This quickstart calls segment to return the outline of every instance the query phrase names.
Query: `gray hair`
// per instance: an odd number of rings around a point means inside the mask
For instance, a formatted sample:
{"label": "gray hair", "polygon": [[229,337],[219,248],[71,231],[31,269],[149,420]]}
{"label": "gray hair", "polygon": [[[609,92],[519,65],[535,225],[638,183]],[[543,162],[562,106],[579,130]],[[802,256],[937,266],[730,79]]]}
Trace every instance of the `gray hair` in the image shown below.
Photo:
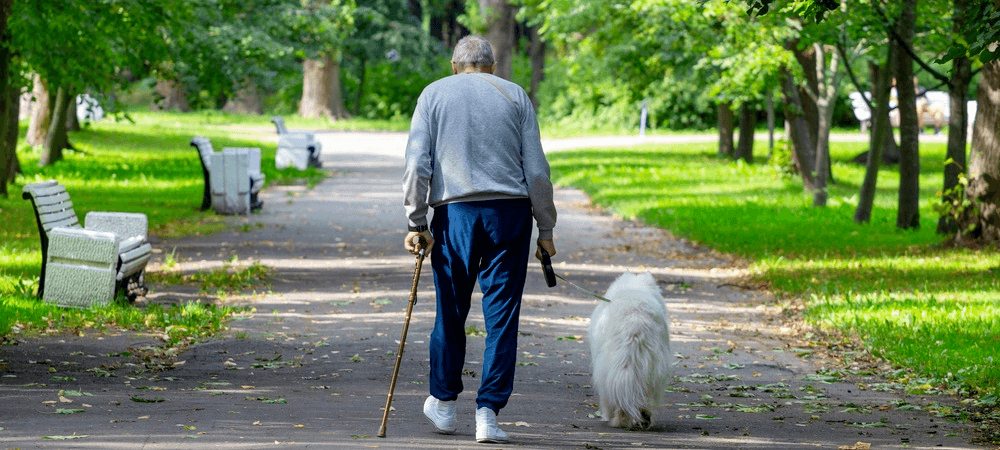
{"label": "gray hair", "polygon": [[451,62],[455,64],[456,68],[461,71],[468,67],[478,67],[482,68],[491,67],[495,64],[492,48],[489,42],[483,37],[476,35],[469,35],[459,40],[455,47]]}

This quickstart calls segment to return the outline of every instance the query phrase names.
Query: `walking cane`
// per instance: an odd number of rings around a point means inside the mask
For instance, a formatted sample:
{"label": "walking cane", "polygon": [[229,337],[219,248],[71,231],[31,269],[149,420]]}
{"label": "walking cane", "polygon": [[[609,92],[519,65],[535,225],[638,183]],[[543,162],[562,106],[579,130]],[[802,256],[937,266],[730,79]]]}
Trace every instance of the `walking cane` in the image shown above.
{"label": "walking cane", "polygon": [[376,436],[383,439],[386,435],[386,426],[403,353],[407,334],[413,308],[416,303],[416,297],[419,278],[425,253],[426,242],[418,236],[416,243],[419,247],[409,300],[399,345],[396,355],[396,359],[385,407],[380,427]]}

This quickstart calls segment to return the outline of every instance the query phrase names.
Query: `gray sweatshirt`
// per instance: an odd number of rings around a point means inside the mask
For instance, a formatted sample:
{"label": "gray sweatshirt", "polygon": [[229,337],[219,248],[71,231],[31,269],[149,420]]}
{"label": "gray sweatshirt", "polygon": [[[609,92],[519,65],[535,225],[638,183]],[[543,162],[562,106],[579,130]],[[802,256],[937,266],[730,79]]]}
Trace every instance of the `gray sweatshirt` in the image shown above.
{"label": "gray sweatshirt", "polygon": [[425,88],[420,96],[412,119],[406,151],[403,185],[405,210],[410,226],[426,226],[428,208],[450,203],[502,199],[526,198],[530,200],[540,239],[551,239],[557,216],[553,200],[553,190],[549,175],[549,166],[542,150],[536,116],[527,94],[520,86],[490,74],[475,73],[453,75],[436,81]]}

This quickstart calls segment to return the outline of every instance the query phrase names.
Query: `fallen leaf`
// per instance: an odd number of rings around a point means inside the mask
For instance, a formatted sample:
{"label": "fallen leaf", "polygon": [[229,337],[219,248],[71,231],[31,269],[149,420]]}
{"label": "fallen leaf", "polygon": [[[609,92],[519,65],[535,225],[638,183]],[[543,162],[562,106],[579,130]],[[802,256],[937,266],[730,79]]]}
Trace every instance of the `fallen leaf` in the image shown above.
{"label": "fallen leaf", "polygon": [[255,389],[255,386],[249,385],[245,385],[241,386],[241,389],[249,390],[250,389]]}
{"label": "fallen leaf", "polygon": [[263,425],[262,424],[262,422],[258,420],[259,421],[255,421],[251,424],[257,426]]}
{"label": "fallen leaf", "polygon": [[148,415],[143,415],[145,416],[140,416],[136,419],[141,420],[146,420],[150,418],[150,416]]}
{"label": "fallen leaf", "polygon": [[837,450],[871,450],[871,443],[861,442],[863,441],[858,441],[853,445],[847,445],[839,446]]}
{"label": "fallen leaf", "polygon": [[59,396],[59,402],[64,403],[72,403],[73,401],[63,396]]}

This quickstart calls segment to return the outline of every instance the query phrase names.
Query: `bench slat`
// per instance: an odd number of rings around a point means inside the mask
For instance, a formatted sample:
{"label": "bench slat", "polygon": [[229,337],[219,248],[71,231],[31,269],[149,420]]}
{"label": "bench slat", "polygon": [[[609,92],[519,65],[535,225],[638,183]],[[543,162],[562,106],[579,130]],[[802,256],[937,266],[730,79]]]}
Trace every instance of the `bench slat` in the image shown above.
{"label": "bench slat", "polygon": [[117,278],[120,279],[130,276],[144,269],[151,256],[151,245],[147,243],[130,252],[120,255],[122,262]]}
{"label": "bench slat", "polygon": [[54,228],[81,228],[80,224],[75,216],[72,216],[61,221],[55,222],[51,222],[44,224],[46,233],[50,231]]}
{"label": "bench slat", "polygon": [[71,209],[65,210],[65,209],[49,213],[39,214],[39,219],[48,232],[52,227],[51,223],[61,222],[71,218],[76,222],[77,218],[75,211]]}
{"label": "bench slat", "polygon": [[34,189],[32,192],[33,196],[37,198],[40,197],[48,196],[66,192],[66,187],[58,183],[53,185]]}
{"label": "bench slat", "polygon": [[40,205],[36,207],[38,214],[49,214],[51,213],[69,210],[73,210],[73,203],[70,201],[65,201],[63,202],[46,205]]}
{"label": "bench slat", "polygon": [[63,191],[54,193],[47,195],[42,196],[38,196],[34,198],[36,205],[41,206],[45,206],[57,204],[65,202],[69,200],[70,198],[69,194],[64,190]]}

